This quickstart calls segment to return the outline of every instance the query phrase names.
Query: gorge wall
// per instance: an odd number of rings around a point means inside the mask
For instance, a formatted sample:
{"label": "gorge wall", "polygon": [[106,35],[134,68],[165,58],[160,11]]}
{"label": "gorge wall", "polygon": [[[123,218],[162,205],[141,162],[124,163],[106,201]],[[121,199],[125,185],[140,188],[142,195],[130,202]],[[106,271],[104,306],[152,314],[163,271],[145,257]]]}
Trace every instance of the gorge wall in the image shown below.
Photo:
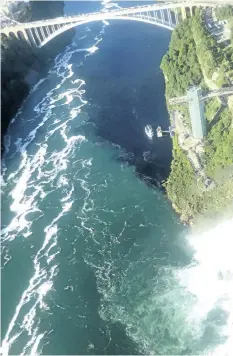
{"label": "gorge wall", "polygon": [[[52,41],[41,49],[33,48],[23,41],[19,41],[15,36],[7,39],[2,36],[1,43],[1,81],[2,85],[1,96],[1,133],[2,143],[1,147],[4,151],[3,137],[11,119],[16,113],[18,109],[29,92],[31,86],[36,83],[42,70],[46,65],[46,63],[60,53],[65,46],[69,44],[73,36],[75,30],[71,30],[59,36],[59,41]],[[57,17],[64,15],[64,1],[48,1],[44,2],[38,1],[31,1],[27,3],[17,3],[11,7],[11,12],[9,15],[19,22],[26,22]]]}

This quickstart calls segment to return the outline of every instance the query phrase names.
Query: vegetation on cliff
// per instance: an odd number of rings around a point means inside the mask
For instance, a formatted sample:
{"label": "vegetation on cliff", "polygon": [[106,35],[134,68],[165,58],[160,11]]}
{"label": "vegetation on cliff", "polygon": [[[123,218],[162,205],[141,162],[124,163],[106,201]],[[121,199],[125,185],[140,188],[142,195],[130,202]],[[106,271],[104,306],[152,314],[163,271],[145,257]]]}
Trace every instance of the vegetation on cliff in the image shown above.
{"label": "vegetation on cliff", "polygon": [[167,80],[166,83],[166,96],[169,97],[181,96],[185,94],[189,86],[196,85],[200,85],[203,79],[200,65],[198,61],[195,44],[193,36],[191,22],[186,20],[178,25],[172,35],[168,53],[164,56],[161,65],[161,67]]}
{"label": "vegetation on cliff", "polygon": [[[204,154],[201,158],[203,170],[213,183],[209,186],[204,184],[203,176],[198,176],[187,155],[179,146],[177,134],[173,139],[173,160],[170,174],[165,186],[168,197],[172,202],[175,209],[180,214],[183,221],[192,221],[201,215],[213,215],[229,205],[233,198],[233,112],[228,107],[224,108],[219,100],[215,98],[207,102],[205,106],[206,117],[209,123],[208,128],[208,134],[204,143]],[[230,83],[233,79],[233,46],[222,46],[209,34],[204,25],[202,14],[198,10],[195,15],[179,24],[173,33],[168,52],[163,59],[161,65],[166,81],[166,94],[167,102],[170,97],[184,95],[189,87],[193,85],[198,85],[206,88],[209,80],[219,87]],[[188,111],[181,106],[177,109],[189,120]]]}
{"label": "vegetation on cliff", "polygon": [[183,220],[186,220],[196,212],[199,206],[196,193],[197,189],[197,185],[194,173],[193,168],[184,151],[180,147],[178,143],[178,139],[176,134],[173,140],[173,160],[171,166],[171,172],[169,177],[165,185],[168,196],[168,198],[172,201],[177,212],[183,215]]}
{"label": "vegetation on cliff", "polygon": [[194,17],[190,20],[192,28],[193,37],[195,42],[198,59],[204,76],[205,78],[209,79],[219,87],[229,84],[229,79],[232,74],[233,68],[233,49],[231,46],[227,46],[219,44],[214,36],[209,33],[204,24],[202,13],[198,11]]}
{"label": "vegetation on cliff", "polygon": [[[13,115],[14,115],[29,91],[29,86],[26,80],[27,73],[31,69],[37,72],[40,72],[48,59],[53,57],[59,53],[71,40],[73,32],[60,35],[59,41],[54,41],[46,48],[38,50],[28,45],[27,42],[20,41],[15,37],[7,37],[2,36],[1,45],[1,123],[1,134],[3,136]],[[48,1],[44,2],[38,1],[30,1],[28,4],[16,3],[14,10],[14,18],[20,22],[25,22],[32,21],[60,16],[64,14],[64,1]]]}
{"label": "vegetation on cliff", "polygon": [[208,122],[211,123],[215,116],[218,112],[221,106],[220,100],[218,98],[214,97],[209,100],[205,101],[205,116]]}
{"label": "vegetation on cliff", "polygon": [[232,6],[228,5],[226,5],[224,6],[216,7],[215,12],[216,16],[218,19],[219,20],[226,20],[231,19],[232,16],[233,18],[233,10]]}
{"label": "vegetation on cliff", "polygon": [[221,113],[218,121],[212,128],[208,134],[205,147],[205,159],[206,171],[208,175],[214,178],[218,172],[229,166],[233,165],[233,116],[229,109],[225,108]]}

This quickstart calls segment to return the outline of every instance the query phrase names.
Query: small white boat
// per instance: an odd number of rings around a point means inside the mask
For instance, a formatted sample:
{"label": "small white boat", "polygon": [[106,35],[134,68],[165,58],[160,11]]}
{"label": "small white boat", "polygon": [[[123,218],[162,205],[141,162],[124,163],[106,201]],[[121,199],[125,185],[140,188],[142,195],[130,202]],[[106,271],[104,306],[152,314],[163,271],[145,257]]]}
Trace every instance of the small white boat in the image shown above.
{"label": "small white boat", "polygon": [[151,125],[147,125],[145,128],[145,132],[149,139],[152,139],[154,134],[153,130]]}

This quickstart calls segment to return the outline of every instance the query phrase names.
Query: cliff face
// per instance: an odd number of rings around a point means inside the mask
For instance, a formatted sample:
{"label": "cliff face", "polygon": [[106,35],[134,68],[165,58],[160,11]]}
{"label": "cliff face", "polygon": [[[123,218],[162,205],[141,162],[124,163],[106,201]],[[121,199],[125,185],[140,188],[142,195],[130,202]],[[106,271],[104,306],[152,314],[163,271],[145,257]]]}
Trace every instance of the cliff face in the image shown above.
{"label": "cliff face", "polygon": [[[1,102],[1,125],[2,149],[4,149],[3,144],[3,137],[11,119],[16,113],[18,109],[29,92],[30,86],[36,83],[39,73],[47,61],[53,58],[62,51],[65,46],[69,44],[75,31],[71,30],[59,36],[59,41],[52,41],[44,48],[40,49],[32,48],[27,44],[15,38],[6,39],[2,37],[1,46]],[[64,1],[32,1],[25,5],[17,4],[10,9],[13,11],[15,20],[22,22],[34,21],[48,18],[52,18],[64,15]]]}

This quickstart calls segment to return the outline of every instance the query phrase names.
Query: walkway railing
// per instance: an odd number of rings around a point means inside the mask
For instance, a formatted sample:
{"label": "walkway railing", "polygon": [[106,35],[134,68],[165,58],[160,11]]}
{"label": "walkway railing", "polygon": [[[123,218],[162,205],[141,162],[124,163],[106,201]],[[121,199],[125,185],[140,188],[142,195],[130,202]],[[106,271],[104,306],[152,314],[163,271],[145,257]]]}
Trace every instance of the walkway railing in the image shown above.
{"label": "walkway railing", "polygon": [[[201,96],[200,95],[200,100],[206,100],[206,99],[218,96],[224,96],[233,95],[233,87],[226,87],[224,88],[218,89],[207,92],[203,92]],[[177,104],[181,104],[187,102],[188,102],[188,96],[183,96],[181,97],[176,97],[172,98],[169,100],[169,104],[173,105]]]}

